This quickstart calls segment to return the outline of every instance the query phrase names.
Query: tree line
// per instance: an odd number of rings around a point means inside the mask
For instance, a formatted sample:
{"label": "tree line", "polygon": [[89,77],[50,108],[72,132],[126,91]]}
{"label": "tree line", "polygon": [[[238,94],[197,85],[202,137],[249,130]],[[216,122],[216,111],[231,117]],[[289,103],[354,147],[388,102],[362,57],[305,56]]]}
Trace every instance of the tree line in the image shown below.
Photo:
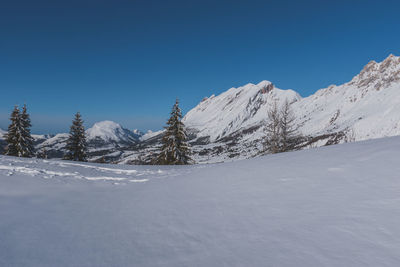
{"label": "tree line", "polygon": [[[290,107],[290,103],[286,100],[280,108],[275,101],[267,113],[267,120],[264,127],[265,135],[263,149],[263,154],[272,153],[272,154],[294,150],[298,144],[305,139],[299,134],[297,125],[295,123],[295,117]],[[161,140],[162,144],[158,153],[150,158],[150,164],[165,165],[178,165],[193,164],[192,154],[187,135],[184,123],[182,121],[183,116],[177,99],[171,112]],[[34,147],[34,140],[30,133],[31,121],[25,104],[21,110],[15,105],[10,117],[11,122],[5,137],[7,143],[5,155],[21,157],[46,157],[46,151],[42,150],[35,154]],[[67,140],[66,147],[67,152],[62,159],[77,161],[87,161],[88,157],[87,142],[81,114],[77,111],[70,127],[69,135]]]}
{"label": "tree line", "polygon": [[[152,161],[153,164],[166,165],[184,165],[194,163],[191,157],[191,150],[187,138],[185,127],[182,121],[182,113],[177,99],[171,111],[162,139],[162,145],[158,154]],[[10,118],[11,123],[5,136],[7,144],[4,155],[22,157],[46,157],[46,151],[40,151],[35,154],[33,143],[34,141],[31,135],[30,129],[32,125],[27,109],[26,105],[24,105],[21,112],[17,105],[12,112]],[[67,152],[62,159],[77,161],[87,161],[87,143],[83,121],[81,114],[77,112],[72,122],[69,133],[66,146]]]}

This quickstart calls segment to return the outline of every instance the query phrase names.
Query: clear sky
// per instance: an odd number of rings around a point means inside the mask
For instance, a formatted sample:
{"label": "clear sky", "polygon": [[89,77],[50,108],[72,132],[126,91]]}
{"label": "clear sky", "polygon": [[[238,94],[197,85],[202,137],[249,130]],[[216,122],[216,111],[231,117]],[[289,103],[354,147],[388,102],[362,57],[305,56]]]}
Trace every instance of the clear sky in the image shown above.
{"label": "clear sky", "polygon": [[99,120],[113,120],[130,129],[160,129],[167,118],[175,98],[179,97],[184,113],[194,107],[203,97],[220,93],[230,88],[269,79],[279,88],[296,90],[303,96],[308,96],[320,88],[349,81],[369,60],[381,61],[391,53],[400,56],[400,1],[339,0],[333,1],[322,0],[236,1],[199,0],[169,1],[68,0],[28,1],[0,1],[0,128],[5,129],[8,124],[8,117],[14,105],[27,103],[33,122],[33,133],[67,132],[74,113],[79,110],[86,121],[86,127]]}

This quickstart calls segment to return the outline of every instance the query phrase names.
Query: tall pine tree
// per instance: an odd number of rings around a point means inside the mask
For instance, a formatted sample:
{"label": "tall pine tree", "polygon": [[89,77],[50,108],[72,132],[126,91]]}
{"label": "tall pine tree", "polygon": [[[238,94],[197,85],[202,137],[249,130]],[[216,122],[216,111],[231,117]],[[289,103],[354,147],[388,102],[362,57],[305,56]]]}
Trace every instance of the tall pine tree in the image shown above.
{"label": "tall pine tree", "polygon": [[162,147],[156,161],[157,164],[166,165],[183,165],[193,163],[193,161],[190,156],[191,153],[189,145],[187,141],[187,137],[184,124],[181,122],[182,117],[182,113],[179,107],[179,103],[177,99],[172,109],[170,118],[167,122],[166,130],[162,139]]}
{"label": "tall pine tree", "polygon": [[21,156],[24,157],[32,157],[34,154],[34,149],[33,142],[34,140],[31,135],[30,128],[32,126],[29,114],[28,115],[27,110],[26,103],[23,107],[22,112],[20,115],[20,119],[22,128],[22,133],[21,131],[22,138],[21,143],[22,141],[21,148],[22,146]]}
{"label": "tall pine tree", "polygon": [[6,139],[7,145],[6,149],[5,154],[11,156],[21,156],[20,152],[21,152],[21,144],[22,135],[21,137],[22,127],[20,117],[20,111],[17,105],[16,107],[15,105],[14,109],[11,114],[10,119],[11,123],[8,127],[8,131],[6,135]]}
{"label": "tall pine tree", "polygon": [[68,152],[63,159],[78,161],[87,161],[87,146],[84,126],[83,125],[83,121],[79,112],[77,112],[70,128],[70,132],[66,147]]}

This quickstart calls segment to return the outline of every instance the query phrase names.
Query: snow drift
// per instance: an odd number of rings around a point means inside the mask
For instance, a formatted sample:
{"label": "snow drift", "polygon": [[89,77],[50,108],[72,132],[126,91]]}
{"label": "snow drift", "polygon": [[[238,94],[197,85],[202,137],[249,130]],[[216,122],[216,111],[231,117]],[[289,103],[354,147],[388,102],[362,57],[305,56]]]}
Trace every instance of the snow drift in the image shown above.
{"label": "snow drift", "polygon": [[399,209],[400,137],[388,138],[273,155],[229,163],[187,166],[128,166],[82,163],[52,160],[24,159],[0,156],[0,266],[243,266],[400,266],[400,216]]}

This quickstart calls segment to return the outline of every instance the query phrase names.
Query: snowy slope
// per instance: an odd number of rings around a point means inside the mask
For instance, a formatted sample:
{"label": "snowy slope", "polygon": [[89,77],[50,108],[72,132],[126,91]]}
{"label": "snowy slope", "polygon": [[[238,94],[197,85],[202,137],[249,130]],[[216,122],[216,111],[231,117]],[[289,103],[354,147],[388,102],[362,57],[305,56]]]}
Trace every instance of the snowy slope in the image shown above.
{"label": "snowy slope", "polygon": [[[137,143],[141,136],[138,132],[130,131],[124,128],[119,124],[112,121],[103,121],[95,123],[91,128],[86,130],[86,134],[89,151],[94,154],[103,152],[107,153],[111,153],[120,148],[127,147]],[[37,150],[46,149],[50,156],[55,157],[62,157],[65,152],[66,142],[69,135],[68,133],[61,133],[46,139],[36,146]]]}
{"label": "snowy slope", "polygon": [[105,142],[126,143],[137,142],[140,136],[136,132],[130,131],[124,128],[119,124],[112,121],[103,121],[95,123],[91,128],[86,130],[86,135],[89,142],[93,140],[99,139]]}
{"label": "snowy slope", "polygon": [[362,71],[349,82],[339,86],[334,85],[318,91],[309,97],[303,98],[292,90],[285,90],[277,89],[270,81],[264,81],[257,84],[249,84],[242,87],[232,88],[219,95],[203,99],[198,105],[187,113],[183,121],[189,129],[193,139],[194,149],[199,162],[210,162],[210,158],[225,161],[231,158],[245,158],[257,155],[262,148],[263,128],[267,119],[267,111],[271,108],[271,104],[277,102],[279,106],[286,100],[292,103],[292,109],[297,118],[296,124],[300,127],[299,131],[305,135],[317,140],[314,146],[320,146],[332,143],[340,143],[351,138],[357,141],[388,136],[400,135],[400,57],[390,56],[381,63],[372,61],[365,66]]}
{"label": "snowy slope", "polygon": [[217,96],[213,96],[206,98],[197,106],[186,114],[183,120],[187,127],[191,128],[196,130],[199,136],[209,136],[211,141],[215,141],[222,137],[233,133],[241,129],[250,127],[258,124],[265,119],[268,108],[274,101],[278,101],[278,105],[287,99],[290,103],[295,102],[301,99],[300,95],[292,90],[281,90],[277,88],[269,81],[263,81],[256,85],[252,84],[248,84],[242,87],[236,88],[232,88],[225,92]]}
{"label": "snowy slope", "polygon": [[147,140],[161,134],[162,132],[163,134],[163,130],[155,131],[154,132],[150,130],[149,130],[139,138],[141,139],[139,140],[143,141]]}
{"label": "snowy slope", "polygon": [[398,135],[400,135],[400,57],[390,56],[381,63],[372,61],[366,65],[362,71],[349,82],[340,86],[331,86],[325,89],[321,89],[314,94],[293,105],[294,108],[300,119],[300,123],[303,124],[302,131],[307,134],[314,134],[344,130],[351,128],[355,131],[356,140],[361,140],[380,137]]}
{"label": "snowy slope", "polygon": [[353,129],[356,135],[356,140],[396,135],[400,135],[400,57],[390,56],[381,63],[372,61],[365,66],[363,70],[348,83],[338,86],[333,85],[327,88],[320,90],[308,97],[302,98],[292,90],[281,90],[274,87],[271,82],[264,81],[256,85],[252,84],[237,88],[232,88],[222,94],[205,99],[193,109],[186,114],[184,121],[188,127],[193,129],[198,136],[207,137],[214,141],[238,131],[257,125],[262,125],[267,118],[267,111],[275,100],[280,104],[287,99],[293,103],[292,108],[298,119],[297,123],[301,126],[300,130],[305,134],[314,136],[322,134]]}
{"label": "snowy slope", "polygon": [[24,159],[0,156],[0,266],[238,266],[400,266],[400,216],[399,209],[400,137],[387,138],[267,156],[224,164],[184,166],[127,166]]}

